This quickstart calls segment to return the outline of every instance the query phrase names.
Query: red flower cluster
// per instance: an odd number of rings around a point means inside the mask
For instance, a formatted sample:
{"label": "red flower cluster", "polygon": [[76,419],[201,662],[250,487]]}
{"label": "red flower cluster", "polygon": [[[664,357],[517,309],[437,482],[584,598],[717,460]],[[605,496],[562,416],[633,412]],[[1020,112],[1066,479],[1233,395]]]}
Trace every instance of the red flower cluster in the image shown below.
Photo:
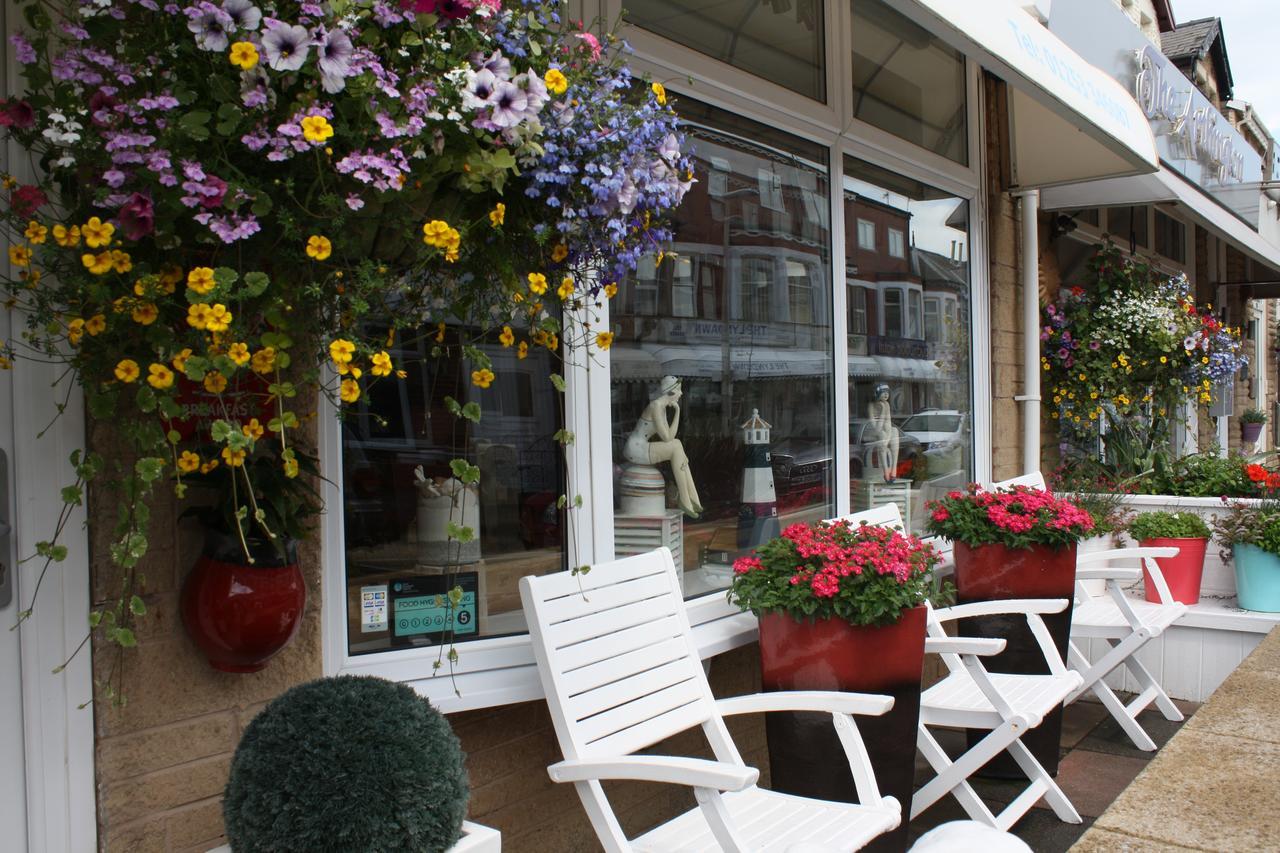
{"label": "red flower cluster", "polygon": [[1095,526],[1094,519],[1087,511],[1047,491],[1021,486],[989,492],[971,483],[966,491],[950,491],[943,500],[929,502],[926,506],[930,514],[929,531],[971,545],[989,542],[1003,542],[1014,547],[1022,547],[1032,541],[1065,544],[1089,533]]}
{"label": "red flower cluster", "polygon": [[1260,465],[1256,464],[1249,464],[1245,466],[1245,473],[1249,480],[1260,488],[1271,489],[1280,489],[1280,473],[1272,472]]}

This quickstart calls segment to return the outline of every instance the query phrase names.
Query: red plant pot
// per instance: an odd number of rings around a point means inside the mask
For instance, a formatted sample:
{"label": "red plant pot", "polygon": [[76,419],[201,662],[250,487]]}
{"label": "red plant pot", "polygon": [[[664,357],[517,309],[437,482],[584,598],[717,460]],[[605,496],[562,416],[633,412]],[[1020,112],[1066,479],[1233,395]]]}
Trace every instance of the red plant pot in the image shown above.
{"label": "red plant pot", "polygon": [[[1014,549],[997,544],[972,547],[957,541],[954,551],[957,598],[960,603],[979,601],[1027,598],[1073,598],[1077,551],[1075,543],[1063,548],[1036,545],[1026,549]],[[975,617],[961,620],[959,630],[960,635],[1006,639],[1006,649],[998,655],[982,658],[988,671],[1025,674],[1048,674],[1048,669],[1039,646],[1029,628],[1025,616],[1020,615]],[[1021,737],[1023,742],[1050,774],[1057,773],[1063,713],[1060,707],[1047,716],[1040,726]],[[1072,611],[1069,605],[1063,612],[1041,616],[1062,658],[1066,661]],[[983,769],[982,774],[1002,778],[1026,778],[1021,769],[1003,752]],[[970,744],[976,743],[986,732],[970,732]]]}
{"label": "red plant pot", "polygon": [[[908,812],[914,785],[915,750],[927,614],[923,605],[904,611],[898,623],[882,627],[853,626],[841,620],[798,621],[785,613],[763,614],[759,621],[762,685],[766,691],[799,690],[829,690],[876,693],[894,696],[894,707],[880,717],[858,717],[857,721],[882,794],[895,796]],[[836,801],[857,802],[856,790],[844,754],[828,713],[787,712],[766,715],[772,790]],[[868,850],[905,850],[907,843],[905,814],[900,828],[879,838]]]}
{"label": "red plant pot", "polygon": [[186,579],[181,596],[181,615],[188,634],[205,655],[211,666],[224,672],[245,673],[260,671],[272,657],[287,645],[298,632],[306,600],[305,583],[297,563],[296,550],[291,544],[285,558],[255,548],[255,565],[246,565],[238,541],[212,533],[204,552]]}
{"label": "red plant pot", "polygon": [[[1138,544],[1142,547],[1176,547],[1180,549],[1176,556],[1167,558],[1156,558],[1156,562],[1167,583],[1175,601],[1190,605],[1199,603],[1204,563],[1208,540],[1203,538],[1156,538],[1143,540]],[[1143,571],[1146,601],[1160,602],[1155,585],[1144,564]]]}

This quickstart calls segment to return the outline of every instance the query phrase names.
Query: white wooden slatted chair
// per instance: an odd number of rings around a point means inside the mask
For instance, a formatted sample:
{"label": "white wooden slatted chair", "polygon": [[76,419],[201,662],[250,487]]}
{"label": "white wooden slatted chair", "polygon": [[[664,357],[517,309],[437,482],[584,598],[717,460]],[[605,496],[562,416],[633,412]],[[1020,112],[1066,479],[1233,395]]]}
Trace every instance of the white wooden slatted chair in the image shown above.
{"label": "white wooden slatted chair", "polygon": [[[1082,676],[1067,669],[1040,615],[1064,611],[1070,603],[1064,599],[982,601],[943,609],[930,608],[925,651],[940,654],[949,675],[922,693],[917,746],[937,775],[914,794],[910,816],[912,820],[948,794],[954,795],[971,819],[1005,832],[1043,797],[1062,821],[1080,824],[1081,817],[1056,783],[1019,738],[1036,727],[1080,685]],[[1004,651],[1005,641],[1001,639],[948,637],[944,625],[962,617],[1023,614],[1050,670],[1046,675],[988,673],[979,658]],[[1029,779],[1029,785],[998,814],[993,814],[967,780],[1000,753],[1007,751]],[[990,731],[986,736],[953,762],[930,731],[929,727],[955,727]],[[887,505],[841,518],[851,524],[867,523],[904,529],[896,505]]]}
{"label": "white wooden slatted chair", "polygon": [[[890,697],[830,692],[778,692],[716,700],[711,693],[685,611],[670,552],[665,549],[594,566],[588,574],[561,573],[521,579],[520,589],[538,669],[565,760],[548,768],[553,781],[574,783],[602,846],[608,851],[653,851],[663,853],[802,850],[852,851],[901,823],[901,805],[892,797],[881,797],[853,714],[883,715],[893,704]],[[758,770],[745,765],[722,719],[733,714],[786,710],[830,712],[849,762],[861,804],[821,801],[759,789]],[[600,783],[621,778],[692,786],[698,807],[634,840],[627,840]],[[717,760],[634,753],[693,726],[701,727]]]}
{"label": "white wooden slatted chair", "polygon": [[[1077,561],[1075,596],[1068,659],[1072,668],[1081,673],[1084,682],[1067,700],[1069,704],[1092,691],[1139,750],[1156,751],[1156,744],[1138,722],[1137,715],[1154,703],[1167,720],[1178,722],[1185,718],[1137,655],[1146,644],[1158,637],[1186,613],[1186,604],[1175,601],[1155,559],[1175,556],[1179,549],[1130,547],[1081,555]],[[1113,565],[1117,561],[1140,561],[1150,574],[1160,601],[1154,602],[1134,599],[1124,594],[1124,587],[1142,580],[1142,567]],[[1105,679],[1123,666],[1140,689],[1128,704],[1121,700]],[[1037,472],[994,484],[995,488],[1019,485],[1047,488],[1043,475]],[[1093,662],[1086,652],[1091,641],[1104,641],[1110,648]],[[1105,593],[1093,595],[1083,581],[1105,580]]]}

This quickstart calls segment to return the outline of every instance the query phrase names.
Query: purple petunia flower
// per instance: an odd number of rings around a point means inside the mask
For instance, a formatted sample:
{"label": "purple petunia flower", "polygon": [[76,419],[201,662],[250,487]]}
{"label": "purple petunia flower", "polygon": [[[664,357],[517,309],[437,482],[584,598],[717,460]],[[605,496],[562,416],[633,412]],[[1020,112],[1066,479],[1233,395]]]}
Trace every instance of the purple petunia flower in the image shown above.
{"label": "purple petunia flower", "polygon": [[276,71],[295,71],[301,68],[308,57],[311,45],[310,35],[303,26],[291,26],[276,22],[262,38],[262,45],[269,67]]}
{"label": "purple petunia flower", "polygon": [[261,11],[248,0],[223,0],[222,9],[232,20],[239,29],[249,31],[258,30],[262,17]]}
{"label": "purple petunia flower", "polygon": [[347,33],[341,30],[335,30],[323,34],[318,41],[318,64],[322,73],[322,85],[326,92],[335,93],[341,91],[345,86],[345,78],[351,75],[351,60],[354,55],[354,47]]}
{"label": "purple petunia flower", "polygon": [[499,128],[513,127],[525,119],[528,106],[528,99],[526,93],[513,83],[507,82],[499,82],[495,87],[491,100],[492,106],[491,121]]}
{"label": "purple petunia flower", "polygon": [[188,30],[196,35],[196,45],[206,51],[220,52],[226,49],[229,44],[228,32],[235,26],[231,16],[221,9],[209,2],[201,2],[185,10],[189,18]]}
{"label": "purple petunia flower", "polygon": [[36,61],[37,55],[34,49],[22,34],[15,34],[10,37],[10,42],[16,49],[15,57],[20,64],[31,64]]}
{"label": "purple petunia flower", "polygon": [[127,239],[136,241],[149,234],[154,230],[154,210],[152,200],[146,195],[134,192],[119,210],[117,218]]}

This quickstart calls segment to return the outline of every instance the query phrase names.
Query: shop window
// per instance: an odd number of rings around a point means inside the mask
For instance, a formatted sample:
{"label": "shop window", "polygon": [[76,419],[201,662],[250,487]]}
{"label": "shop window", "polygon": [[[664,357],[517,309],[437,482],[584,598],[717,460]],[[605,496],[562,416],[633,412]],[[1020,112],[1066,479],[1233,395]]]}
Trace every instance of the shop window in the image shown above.
{"label": "shop window", "polygon": [[[615,552],[620,556],[666,544],[673,551],[687,597],[722,589],[729,583],[731,561],[792,522],[822,519],[834,514],[833,478],[830,232],[818,216],[805,216],[806,191],[815,210],[830,205],[826,149],[731,115],[681,99],[698,181],[687,195],[677,220],[673,251],[691,261],[704,299],[699,301],[700,316],[644,318],[613,302],[610,321],[616,335],[609,356],[629,369],[611,375],[611,426],[613,443]],[[810,223],[817,241],[782,232],[752,233],[735,215],[717,222],[706,178],[714,162],[726,174],[726,185],[744,194],[758,192],[761,171],[778,176],[775,198],[794,217]],[[726,272],[736,315],[726,320],[700,310]],[[659,269],[673,264],[669,255]]]}
{"label": "shop window", "polygon": [[[856,511],[889,502],[897,504],[912,531],[924,529],[923,503],[973,479],[969,329],[970,270],[968,261],[954,247],[970,244],[968,202],[920,182],[846,156],[843,191],[846,217],[874,215],[913,237],[902,260],[888,254],[869,256],[849,246],[846,263],[861,281],[878,283],[881,301],[880,335],[869,337],[869,346],[861,353],[850,347],[849,383],[851,508]],[[857,287],[850,286],[850,333],[857,327],[853,312]]]}
{"label": "shop window", "polygon": [[1155,234],[1154,249],[1157,253],[1179,264],[1184,264],[1186,260],[1186,226],[1181,222],[1156,209],[1154,213],[1154,228]]}
{"label": "shop window", "polygon": [[859,248],[868,251],[876,251],[876,246],[875,231],[876,233],[875,223],[867,220],[859,219],[857,222],[858,244]]}
{"label": "shop window", "polygon": [[695,0],[626,0],[625,13],[628,22],[665,38],[820,102],[826,99],[825,64],[825,4],[820,0],[744,4],[699,2]]}
{"label": "shop window", "polygon": [[[354,654],[434,645],[442,641],[461,641],[525,631],[517,585],[520,576],[564,569],[562,517],[556,501],[564,489],[563,458],[553,437],[562,424],[558,395],[543,390],[557,365],[545,348],[532,346],[525,360],[500,344],[495,335],[464,328],[464,334],[492,359],[497,379],[486,389],[471,382],[472,364],[461,354],[461,343],[454,329],[437,345],[434,327],[402,336],[391,354],[394,362],[408,373],[404,381],[377,383],[342,420],[342,474],[348,652]],[[480,469],[480,483],[466,488],[452,476],[450,461],[461,458]],[[461,404],[478,403],[482,414],[478,423],[454,417],[447,407],[450,398]],[[476,539],[466,544],[448,541],[448,524],[472,528]],[[456,585],[465,590],[462,605],[450,611],[439,598]]]}
{"label": "shop window", "polygon": [[897,258],[905,258],[905,246],[904,235],[901,230],[889,228],[888,231],[888,251],[891,256]]}
{"label": "shop window", "polygon": [[965,65],[963,55],[880,0],[851,0],[854,116],[913,144],[963,165],[968,165]]}
{"label": "shop window", "polygon": [[1137,248],[1150,248],[1148,221],[1150,210],[1147,206],[1109,208],[1107,215],[1107,227],[1110,234],[1120,245],[1127,246],[1131,243]]}

